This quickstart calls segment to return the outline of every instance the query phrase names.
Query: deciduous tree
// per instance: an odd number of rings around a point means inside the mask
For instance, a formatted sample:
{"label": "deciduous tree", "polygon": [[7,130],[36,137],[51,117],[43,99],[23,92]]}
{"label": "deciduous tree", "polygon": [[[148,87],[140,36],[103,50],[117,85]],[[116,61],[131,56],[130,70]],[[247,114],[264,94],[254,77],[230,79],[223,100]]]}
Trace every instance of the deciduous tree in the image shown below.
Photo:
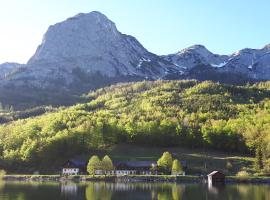
{"label": "deciduous tree", "polygon": [[95,170],[100,170],[101,168],[101,162],[98,156],[94,155],[90,158],[90,159],[87,166],[87,172],[92,175],[96,174],[95,173]]}

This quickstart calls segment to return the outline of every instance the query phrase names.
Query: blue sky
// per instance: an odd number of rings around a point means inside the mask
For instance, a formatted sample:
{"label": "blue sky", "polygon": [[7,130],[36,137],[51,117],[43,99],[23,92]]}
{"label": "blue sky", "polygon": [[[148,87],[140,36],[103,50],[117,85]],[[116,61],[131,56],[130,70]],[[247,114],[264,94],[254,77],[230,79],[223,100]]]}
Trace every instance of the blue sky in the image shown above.
{"label": "blue sky", "polygon": [[148,50],[158,54],[167,54],[176,52],[186,47],[196,44],[203,44],[211,51],[221,54],[229,54],[246,47],[256,48],[260,48],[270,43],[270,11],[270,0],[177,0],[7,0],[0,3],[0,63],[8,61],[13,61],[25,63],[35,51],[49,25],[62,21],[69,17],[81,12],[89,12],[97,10],[108,16],[111,20],[115,22],[118,28],[121,32],[135,36]]}

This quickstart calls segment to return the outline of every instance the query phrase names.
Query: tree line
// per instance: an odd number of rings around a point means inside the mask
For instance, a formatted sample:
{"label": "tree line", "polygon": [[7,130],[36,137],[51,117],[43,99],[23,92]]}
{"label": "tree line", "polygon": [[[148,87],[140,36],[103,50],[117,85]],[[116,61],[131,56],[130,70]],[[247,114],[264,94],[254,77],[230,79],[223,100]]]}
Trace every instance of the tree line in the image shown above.
{"label": "tree line", "polygon": [[[164,152],[162,156],[158,159],[157,164],[157,166],[149,166],[149,170],[157,170],[160,174],[164,174],[181,175],[184,173],[183,168],[179,160],[177,159],[173,159],[172,155],[168,152]],[[111,171],[116,169],[111,158],[107,155],[105,155],[101,161],[97,155],[93,155],[89,160],[87,166],[87,172],[91,175],[95,175],[97,170],[107,171]],[[153,169],[153,167],[155,168],[157,169]]]}

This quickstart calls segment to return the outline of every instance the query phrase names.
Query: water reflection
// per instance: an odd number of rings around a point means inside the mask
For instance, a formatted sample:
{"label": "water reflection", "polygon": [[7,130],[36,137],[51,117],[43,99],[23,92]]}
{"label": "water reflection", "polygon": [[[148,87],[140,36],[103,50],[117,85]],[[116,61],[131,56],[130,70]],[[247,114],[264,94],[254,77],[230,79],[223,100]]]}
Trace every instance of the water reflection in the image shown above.
{"label": "water reflection", "polygon": [[134,183],[130,184],[124,183],[98,183],[89,183],[86,188],[86,192],[85,192],[87,200],[98,200],[103,199],[101,200],[122,199],[127,199],[131,200],[134,199],[138,199],[163,200],[168,200],[166,199],[175,200],[180,200],[185,189],[185,185],[169,184],[160,184],[138,183]]}
{"label": "water reflection", "polygon": [[233,185],[213,185],[209,188],[208,185],[198,184],[180,184],[158,183],[110,183],[98,182],[75,184],[77,183],[28,183],[0,182],[0,200],[70,200],[130,200],[208,200],[270,200],[270,185],[249,185],[245,184]]}
{"label": "water reflection", "polygon": [[214,183],[208,183],[208,192],[211,194],[215,195],[219,195],[219,193],[223,192],[221,191],[225,189],[225,184],[223,183],[218,183],[212,184]]}
{"label": "water reflection", "polygon": [[87,200],[111,200],[112,196],[112,191],[113,191],[111,187],[112,185],[109,183],[90,183],[86,188],[86,190],[85,195]]}
{"label": "water reflection", "polygon": [[67,183],[62,183],[61,186],[61,194],[64,196],[76,196],[77,194],[78,189],[78,185],[75,183],[69,182],[65,182]]}

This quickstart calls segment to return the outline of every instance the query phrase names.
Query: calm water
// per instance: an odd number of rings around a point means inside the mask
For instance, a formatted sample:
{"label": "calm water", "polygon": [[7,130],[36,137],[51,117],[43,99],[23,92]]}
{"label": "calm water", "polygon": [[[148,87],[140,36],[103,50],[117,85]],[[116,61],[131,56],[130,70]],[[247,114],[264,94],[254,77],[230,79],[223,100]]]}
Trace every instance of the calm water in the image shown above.
{"label": "calm water", "polygon": [[63,199],[72,200],[148,200],[270,200],[270,185],[230,185],[215,187],[208,187],[208,185],[192,184],[160,184],[152,183],[154,184],[144,183],[127,184],[119,183],[96,183],[82,184],[68,183],[64,184],[56,183],[45,183],[41,184],[33,183],[6,183],[0,182],[0,200],[65,200]]}

